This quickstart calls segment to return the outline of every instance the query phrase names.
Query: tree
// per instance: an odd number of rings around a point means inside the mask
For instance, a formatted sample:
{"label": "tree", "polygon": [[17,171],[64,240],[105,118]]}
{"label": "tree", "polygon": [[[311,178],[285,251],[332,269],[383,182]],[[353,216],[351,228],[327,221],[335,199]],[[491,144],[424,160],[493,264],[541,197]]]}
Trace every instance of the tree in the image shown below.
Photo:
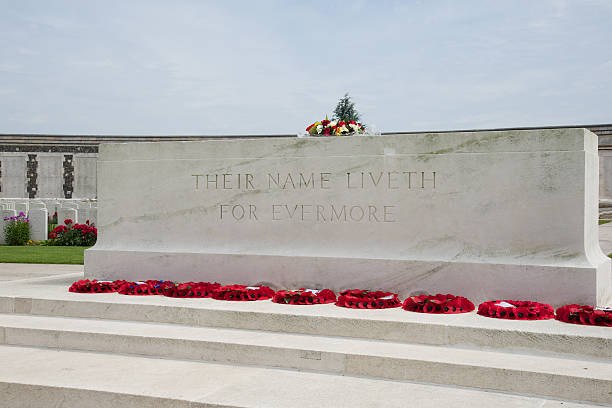
{"label": "tree", "polygon": [[334,119],[347,122],[352,121],[358,122],[360,117],[359,113],[355,109],[355,104],[352,102],[348,93],[345,93],[344,97],[340,99],[334,111]]}

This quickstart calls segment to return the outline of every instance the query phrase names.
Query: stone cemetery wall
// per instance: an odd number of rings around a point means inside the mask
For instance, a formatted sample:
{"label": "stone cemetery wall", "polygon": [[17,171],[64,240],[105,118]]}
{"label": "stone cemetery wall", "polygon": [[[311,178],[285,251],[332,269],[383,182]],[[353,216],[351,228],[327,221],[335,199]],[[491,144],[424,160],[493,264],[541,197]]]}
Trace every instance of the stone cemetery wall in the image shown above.
{"label": "stone cemetery wall", "polygon": [[476,302],[497,298],[522,298],[548,302],[554,305],[571,303],[592,304],[606,296],[612,285],[610,261],[599,249],[597,218],[598,159],[596,135],[584,129],[502,131],[357,137],[253,139],[192,142],[101,144],[98,164],[99,234],[97,244],[85,253],[86,277],[104,279],[154,279],[256,284],[264,282],[284,288],[314,287],[338,290],[350,288],[389,289],[403,296],[421,292],[462,294]]}
{"label": "stone cemetery wall", "polygon": [[96,199],[96,160],[97,154],[85,154],[81,155],[49,153],[36,153],[32,154],[12,152],[6,153],[0,152],[0,198],[67,198]]}

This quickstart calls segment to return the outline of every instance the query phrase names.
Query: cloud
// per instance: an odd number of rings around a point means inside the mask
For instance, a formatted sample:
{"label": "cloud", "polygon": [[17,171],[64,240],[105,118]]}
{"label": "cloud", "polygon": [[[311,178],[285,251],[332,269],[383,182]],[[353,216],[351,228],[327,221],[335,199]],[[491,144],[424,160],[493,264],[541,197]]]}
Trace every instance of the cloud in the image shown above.
{"label": "cloud", "polygon": [[612,35],[610,2],[520,2],[519,6],[500,2],[371,2],[367,1],[290,3],[233,1],[220,3],[183,0],[175,1],[86,2],[62,0],[50,3],[26,1],[8,3],[0,16],[0,89],[15,90],[0,97],[0,122],[7,126],[1,132],[144,134],[234,134],[296,133],[332,110],[339,97],[349,91],[367,123],[376,123],[382,131],[545,125],[598,122],[610,122]]}

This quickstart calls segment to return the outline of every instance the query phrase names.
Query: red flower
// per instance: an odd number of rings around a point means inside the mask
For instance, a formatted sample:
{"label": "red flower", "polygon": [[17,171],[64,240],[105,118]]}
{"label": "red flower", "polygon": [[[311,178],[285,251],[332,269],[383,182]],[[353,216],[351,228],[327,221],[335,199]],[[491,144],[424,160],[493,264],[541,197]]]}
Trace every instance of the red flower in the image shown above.
{"label": "red flower", "polygon": [[326,127],[324,128],[322,133],[325,135],[330,135],[331,133],[331,129],[330,127]]}
{"label": "red flower", "polygon": [[324,289],[315,293],[309,290],[303,288],[294,291],[288,290],[282,290],[275,293],[272,299],[272,302],[284,304],[305,305],[318,304],[331,303],[336,301],[336,296],[330,289]]}
{"label": "red flower", "polygon": [[449,294],[438,294],[436,295],[432,295],[412,296],[405,300],[403,306],[404,310],[423,313],[451,314],[471,312],[475,309],[474,305],[466,298]]}
{"label": "red flower", "polygon": [[[551,305],[536,302],[526,301],[500,300],[495,300],[481,303],[478,308],[478,314],[488,317],[507,319],[528,320],[542,320],[554,318],[554,313]],[[508,303],[513,306],[502,306],[502,302]]]}
{"label": "red flower", "polygon": [[569,305],[563,306],[556,310],[556,319],[567,323],[591,325],[612,327],[612,311],[595,309],[590,306],[573,304]]}
{"label": "red flower", "polygon": [[68,225],[73,223],[74,222],[70,219],[65,219],[64,222],[65,225]]}
{"label": "red flower", "polygon": [[214,290],[221,287],[220,283],[200,282],[188,282],[168,287],[164,289],[163,295],[171,297],[192,298],[212,297]]}
{"label": "red flower", "polygon": [[247,301],[262,300],[272,298],[274,295],[274,291],[268,287],[264,286],[249,287],[242,285],[226,285],[213,290],[212,298],[219,300],[242,301]]}
{"label": "red flower", "polygon": [[355,289],[351,290],[342,291],[335,304],[338,306],[352,308],[365,308],[378,309],[398,307],[402,305],[396,294],[390,292],[372,291]]}

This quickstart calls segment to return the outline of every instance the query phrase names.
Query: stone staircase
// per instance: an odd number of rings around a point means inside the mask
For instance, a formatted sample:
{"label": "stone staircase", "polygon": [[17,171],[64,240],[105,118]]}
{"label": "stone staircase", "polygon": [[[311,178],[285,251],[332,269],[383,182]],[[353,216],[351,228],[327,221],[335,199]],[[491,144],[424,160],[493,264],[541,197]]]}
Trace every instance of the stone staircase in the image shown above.
{"label": "stone staircase", "polygon": [[329,305],[305,306],[278,305],[269,301],[249,302],[223,302],[210,299],[175,299],[156,296],[134,297],[112,294],[90,295],[67,293],[67,285],[80,276],[70,275],[2,283],[0,294],[0,387],[7,407],[57,406],[62,407],[278,407],[293,406],[356,407],[454,406],[581,407],[612,403],[612,328],[570,325],[554,321],[527,322],[490,319],[473,314],[436,316],[406,312],[400,309],[374,310],[352,310]]}

